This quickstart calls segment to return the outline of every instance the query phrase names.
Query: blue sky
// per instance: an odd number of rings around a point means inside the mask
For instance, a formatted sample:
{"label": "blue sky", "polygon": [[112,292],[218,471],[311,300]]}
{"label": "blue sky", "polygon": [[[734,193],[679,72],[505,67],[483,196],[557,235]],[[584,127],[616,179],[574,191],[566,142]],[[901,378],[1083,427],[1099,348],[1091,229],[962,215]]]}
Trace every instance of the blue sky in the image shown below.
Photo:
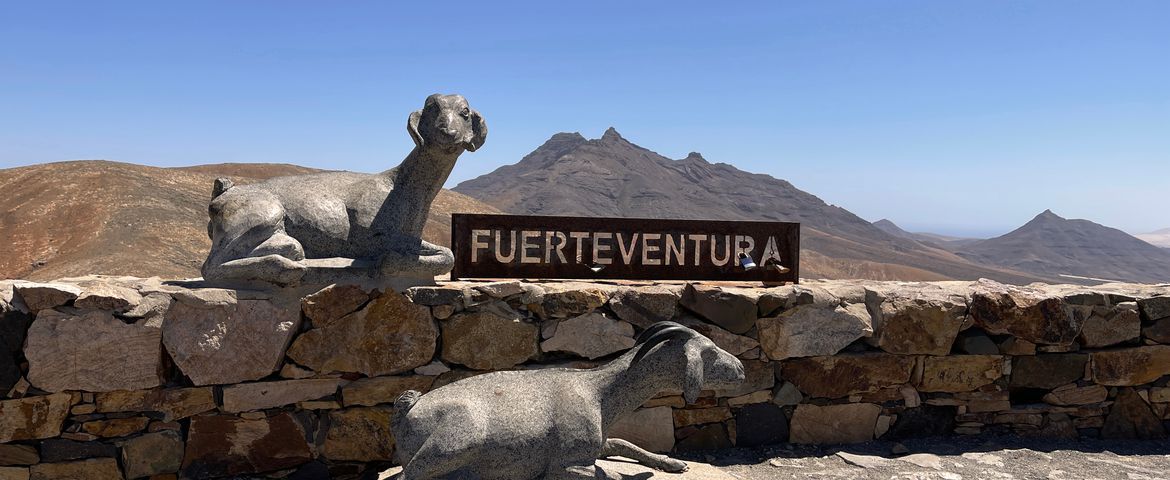
{"label": "blue sky", "polygon": [[781,178],[872,221],[886,217],[911,230],[974,235],[1004,234],[1048,207],[1065,217],[1084,218],[1139,234],[1170,225],[1170,1],[1006,1],[656,2],[447,2],[300,1],[102,2],[6,2],[0,6],[0,168],[71,159],[104,159],[163,166],[226,162],[279,162],[371,172],[395,166],[412,146],[404,128],[406,117],[430,92],[460,92],[487,118],[491,133],[485,148],[461,158],[449,185],[515,162],[557,131],[577,131],[593,139],[613,125],[629,140],[674,159],[698,150],[708,159]]}

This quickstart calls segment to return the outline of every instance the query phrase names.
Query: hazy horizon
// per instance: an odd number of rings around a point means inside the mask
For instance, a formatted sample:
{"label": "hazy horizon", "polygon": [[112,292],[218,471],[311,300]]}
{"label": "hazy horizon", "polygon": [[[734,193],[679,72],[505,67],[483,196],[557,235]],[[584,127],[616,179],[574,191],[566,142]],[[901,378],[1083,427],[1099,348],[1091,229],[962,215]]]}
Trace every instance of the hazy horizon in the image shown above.
{"label": "hazy horizon", "polygon": [[371,172],[395,166],[412,146],[404,128],[406,116],[431,92],[461,92],[488,120],[490,135],[484,148],[460,159],[448,187],[517,161],[556,132],[575,131],[594,139],[612,125],[630,141],[674,159],[696,150],[709,160],[782,179],[871,221],[886,217],[906,230],[986,238],[1009,232],[1046,209],[1138,234],[1170,227],[1165,197],[1170,167],[1170,4],[1158,1],[997,3],[954,1],[717,4],[601,2],[581,5],[533,3],[490,4],[447,2],[441,11],[421,5],[355,1],[337,5],[294,1],[174,5],[149,2],[12,4],[0,20],[0,139],[0,168],[63,160],[97,158],[160,166],[232,162],[274,162]]}

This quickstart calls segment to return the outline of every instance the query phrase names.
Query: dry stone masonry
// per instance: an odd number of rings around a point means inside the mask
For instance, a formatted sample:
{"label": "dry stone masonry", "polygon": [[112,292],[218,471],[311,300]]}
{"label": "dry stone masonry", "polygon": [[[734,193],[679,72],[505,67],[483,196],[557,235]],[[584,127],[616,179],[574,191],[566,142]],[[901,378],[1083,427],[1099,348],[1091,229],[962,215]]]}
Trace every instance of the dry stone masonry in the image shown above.
{"label": "dry stone masonry", "polygon": [[793,443],[826,444],[940,435],[1001,433],[1064,438],[1164,438],[1170,425],[1170,285],[1008,286],[988,281],[931,283],[828,281],[770,288],[732,284],[532,282],[449,282],[395,292],[339,284],[318,291],[266,293],[256,291],[186,287],[152,278],[86,277],[47,283],[0,281],[0,478],[358,478],[365,470],[390,468],[395,444],[388,426],[395,398],[404,390],[428,390],[489,371],[600,365],[632,346],[636,335],[653,322],[670,319],[691,327],[743,361],[747,380],[735,388],[706,392],[687,406],[679,392],[662,392],[616,426],[615,435],[657,452]]}

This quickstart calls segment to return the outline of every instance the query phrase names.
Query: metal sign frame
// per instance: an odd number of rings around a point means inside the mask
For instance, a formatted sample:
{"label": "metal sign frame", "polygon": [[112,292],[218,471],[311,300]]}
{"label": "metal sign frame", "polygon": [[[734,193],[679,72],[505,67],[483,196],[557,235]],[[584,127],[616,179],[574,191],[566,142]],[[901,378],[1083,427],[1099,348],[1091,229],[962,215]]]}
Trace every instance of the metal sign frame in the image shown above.
{"label": "metal sign frame", "polygon": [[770,283],[797,283],[799,278],[800,223],[786,222],[688,220],[479,214],[452,214],[451,243],[455,258],[451,279],[486,278],[681,280],[756,281]]}

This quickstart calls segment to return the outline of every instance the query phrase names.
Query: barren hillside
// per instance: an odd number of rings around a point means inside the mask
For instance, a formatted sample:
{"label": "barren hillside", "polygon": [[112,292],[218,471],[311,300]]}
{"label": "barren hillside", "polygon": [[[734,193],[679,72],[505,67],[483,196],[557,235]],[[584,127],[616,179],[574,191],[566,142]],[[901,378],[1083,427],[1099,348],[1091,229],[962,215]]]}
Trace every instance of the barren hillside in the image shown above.
{"label": "barren hillside", "polygon": [[[156,276],[175,278],[197,277],[210,244],[206,231],[208,202],[213,179],[226,176],[241,184],[275,176],[317,171],[300,166],[277,164],[217,164],[178,168],[160,168],[106,161],[71,161],[0,170],[0,245],[5,246],[0,257],[0,278],[49,279],[95,273],[117,275]],[[444,245],[449,244],[450,212],[489,213],[499,211],[469,197],[444,190],[435,202],[424,235],[427,240]]]}

